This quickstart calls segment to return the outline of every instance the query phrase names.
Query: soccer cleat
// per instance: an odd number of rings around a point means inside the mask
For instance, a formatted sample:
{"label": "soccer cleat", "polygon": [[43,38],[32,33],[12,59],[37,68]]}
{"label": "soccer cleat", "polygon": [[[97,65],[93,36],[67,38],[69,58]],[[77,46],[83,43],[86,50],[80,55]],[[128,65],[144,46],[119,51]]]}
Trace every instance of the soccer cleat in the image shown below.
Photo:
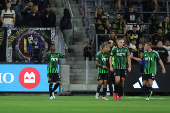
{"label": "soccer cleat", "polygon": [[149,97],[148,98],[147,96],[146,101],[149,101]]}
{"label": "soccer cleat", "polygon": [[95,98],[98,99],[99,97],[99,93],[96,92]]}
{"label": "soccer cleat", "polygon": [[102,100],[109,100],[105,97],[102,97]]}
{"label": "soccer cleat", "polygon": [[117,93],[114,93],[113,99],[114,98],[116,101],[117,97]]}
{"label": "soccer cleat", "polygon": [[51,95],[50,100],[53,100],[53,96],[52,97]]}
{"label": "soccer cleat", "polygon": [[54,100],[55,99],[54,92],[52,92],[52,96]]}
{"label": "soccer cleat", "polygon": [[121,97],[119,97],[118,100],[125,100]]}

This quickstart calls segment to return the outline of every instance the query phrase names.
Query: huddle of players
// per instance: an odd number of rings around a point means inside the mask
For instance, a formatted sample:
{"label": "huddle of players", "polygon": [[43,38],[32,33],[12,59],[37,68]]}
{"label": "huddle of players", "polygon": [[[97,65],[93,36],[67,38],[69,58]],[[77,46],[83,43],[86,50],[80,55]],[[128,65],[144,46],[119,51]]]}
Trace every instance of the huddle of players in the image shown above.
{"label": "huddle of players", "polygon": [[[137,58],[130,54],[128,48],[124,47],[124,42],[123,38],[118,38],[117,41],[117,46],[113,47],[109,54],[108,49],[108,45],[104,43],[103,45],[102,43],[102,51],[99,51],[96,55],[96,59],[95,63],[97,66],[97,70],[99,83],[97,87],[97,91],[95,96],[97,100],[99,97],[99,92],[101,88],[102,84],[103,86],[103,95],[102,100],[109,100],[104,96],[106,96],[107,86],[107,82],[109,73],[113,74],[114,71],[115,80],[114,89],[114,94],[113,98],[116,99],[117,99],[117,95],[119,96],[118,100],[123,100],[122,95],[123,97],[124,82],[127,75],[126,70],[126,59],[128,59],[128,72],[131,72],[131,59],[133,59],[139,61],[141,65],[142,64],[144,69],[142,74],[143,82],[143,88],[144,92],[147,92],[147,96],[146,100],[149,100],[152,94],[152,84],[155,77],[156,71],[157,71],[156,60],[158,60],[162,68],[162,72],[164,75],[165,71],[166,73],[164,65],[157,52],[151,49],[151,45],[153,45],[149,42],[147,42],[144,47],[145,48],[145,52],[143,54],[141,58]],[[148,83],[148,87],[147,85]]]}

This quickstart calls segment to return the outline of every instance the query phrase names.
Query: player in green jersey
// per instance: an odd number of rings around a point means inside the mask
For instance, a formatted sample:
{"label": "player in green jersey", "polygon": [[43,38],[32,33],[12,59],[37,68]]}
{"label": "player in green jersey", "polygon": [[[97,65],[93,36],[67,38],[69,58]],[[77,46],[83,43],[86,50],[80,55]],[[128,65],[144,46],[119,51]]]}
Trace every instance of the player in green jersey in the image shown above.
{"label": "player in green jersey", "polygon": [[148,89],[147,93],[148,92],[146,100],[149,100],[152,94],[152,88],[153,80],[155,79],[155,75],[157,71],[157,65],[156,60],[158,60],[160,65],[161,65],[162,69],[162,73],[165,74],[166,72],[164,65],[162,61],[159,56],[158,52],[154,50],[152,50],[151,45],[152,47],[152,43],[148,42],[147,42],[144,47],[146,51],[143,54],[141,58],[137,58],[132,56],[133,55],[128,55],[133,59],[139,61],[143,61],[144,67],[145,65],[142,77],[143,81],[143,87],[146,87],[148,81],[148,86],[147,91]]}
{"label": "player in green jersey", "polygon": [[103,96],[102,100],[109,100],[104,96],[106,96],[107,86],[107,82],[108,78],[109,68],[108,69],[109,65],[109,56],[110,56],[108,52],[108,45],[104,43],[100,46],[102,47],[102,51],[99,51],[96,55],[95,65],[97,66],[97,70],[99,83],[97,89],[96,96],[95,96],[97,100],[99,96],[99,92],[101,88],[102,84],[104,84],[103,89]]}
{"label": "player in green jersey", "polygon": [[[54,93],[55,90],[59,87],[60,83],[60,77],[58,67],[59,62],[59,58],[67,58],[67,52],[68,48],[66,44],[65,43],[65,48],[66,52],[65,50],[65,55],[63,55],[59,53],[55,53],[55,46],[53,43],[50,48],[51,52],[47,52],[46,54],[47,47],[48,49],[48,44],[46,44],[45,47],[45,49],[43,53],[43,56],[47,58],[48,62],[47,72],[48,74],[48,80],[49,84],[50,98],[51,100],[55,98]],[[55,82],[56,83],[53,89],[52,90],[53,82]]]}
{"label": "player in green jersey", "polygon": [[[117,41],[117,45],[119,46],[113,47],[111,51],[109,60],[110,64],[110,71],[113,72],[114,70],[115,79],[115,84],[114,89],[115,89],[113,98],[116,99],[117,99],[117,92],[119,96],[118,100],[123,100],[122,95],[123,97],[123,94],[124,82],[127,75],[126,70],[126,59],[128,58],[128,66],[129,64],[128,70],[130,73],[131,69],[131,60],[129,56],[128,57],[129,52],[129,51],[126,47],[122,46],[124,45],[124,41],[123,38],[118,38]],[[112,57],[114,57],[114,63],[113,63],[114,65],[112,66]],[[113,68],[114,66],[114,69]]]}

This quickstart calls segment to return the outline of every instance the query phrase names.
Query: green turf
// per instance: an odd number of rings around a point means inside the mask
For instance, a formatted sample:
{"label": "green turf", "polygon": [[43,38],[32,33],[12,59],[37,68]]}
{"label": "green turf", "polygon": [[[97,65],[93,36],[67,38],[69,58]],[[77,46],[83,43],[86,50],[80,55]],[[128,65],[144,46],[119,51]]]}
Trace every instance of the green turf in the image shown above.
{"label": "green turf", "polygon": [[100,96],[98,100],[93,97],[95,96],[57,96],[55,100],[49,100],[49,96],[0,96],[0,113],[112,113],[162,113],[170,113],[170,97],[161,97],[163,96],[151,97],[150,101],[145,101],[145,97],[124,97],[124,100],[122,101],[115,100],[111,97],[106,97],[110,100],[106,101],[102,101]]}

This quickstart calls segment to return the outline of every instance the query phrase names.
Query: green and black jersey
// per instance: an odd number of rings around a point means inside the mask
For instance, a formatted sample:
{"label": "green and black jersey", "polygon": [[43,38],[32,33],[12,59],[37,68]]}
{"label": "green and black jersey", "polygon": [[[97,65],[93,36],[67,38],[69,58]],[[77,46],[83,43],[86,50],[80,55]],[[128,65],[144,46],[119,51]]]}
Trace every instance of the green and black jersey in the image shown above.
{"label": "green and black jersey", "polygon": [[47,73],[59,73],[58,66],[59,62],[59,58],[63,58],[63,55],[59,53],[56,53],[52,54],[51,52],[47,52],[46,55],[48,62]]}
{"label": "green and black jersey", "polygon": [[114,58],[114,64],[113,62],[114,66],[114,69],[126,69],[126,59],[129,53],[129,52],[128,48],[124,47],[124,46],[121,48],[120,49],[117,45],[116,47],[112,48],[110,55],[111,56],[115,57]]}
{"label": "green and black jersey", "polygon": [[99,64],[104,65],[108,68],[106,69],[105,69],[101,67],[97,67],[97,73],[108,73],[109,71],[109,60],[110,54],[108,53],[102,53],[102,51],[99,51],[96,55],[96,61],[99,61]]}
{"label": "green and black jersey", "polygon": [[160,58],[158,52],[154,50],[153,50],[149,53],[146,51],[144,52],[141,58],[145,63],[145,66],[143,74],[156,74],[157,70],[157,64],[156,60],[160,60]]}

